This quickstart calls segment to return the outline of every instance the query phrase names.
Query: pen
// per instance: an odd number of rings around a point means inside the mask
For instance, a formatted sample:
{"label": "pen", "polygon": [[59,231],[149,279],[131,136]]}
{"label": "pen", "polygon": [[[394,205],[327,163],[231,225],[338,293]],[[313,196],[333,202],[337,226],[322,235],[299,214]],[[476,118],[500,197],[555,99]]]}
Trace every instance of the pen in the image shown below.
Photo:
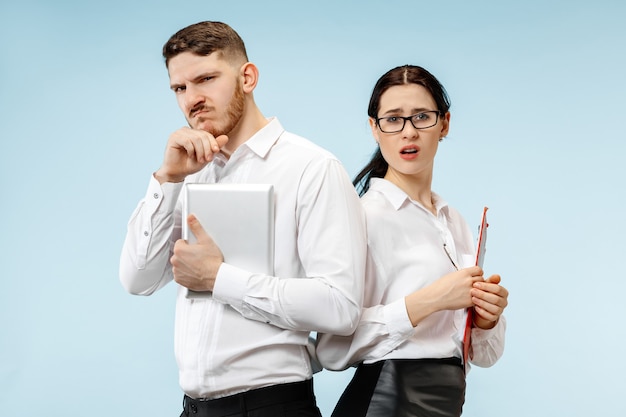
{"label": "pen", "polygon": [[446,245],[446,243],[443,243],[443,248],[455,269],[458,270],[458,268],[453,259]]}

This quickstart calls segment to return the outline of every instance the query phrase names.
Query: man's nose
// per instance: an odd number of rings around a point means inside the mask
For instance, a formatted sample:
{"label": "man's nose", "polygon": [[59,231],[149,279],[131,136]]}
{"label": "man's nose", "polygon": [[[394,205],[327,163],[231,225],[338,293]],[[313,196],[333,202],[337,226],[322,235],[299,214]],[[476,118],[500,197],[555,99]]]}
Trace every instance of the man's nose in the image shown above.
{"label": "man's nose", "polygon": [[185,93],[185,102],[186,108],[190,111],[194,108],[201,104],[206,100],[199,89],[193,86],[187,86]]}

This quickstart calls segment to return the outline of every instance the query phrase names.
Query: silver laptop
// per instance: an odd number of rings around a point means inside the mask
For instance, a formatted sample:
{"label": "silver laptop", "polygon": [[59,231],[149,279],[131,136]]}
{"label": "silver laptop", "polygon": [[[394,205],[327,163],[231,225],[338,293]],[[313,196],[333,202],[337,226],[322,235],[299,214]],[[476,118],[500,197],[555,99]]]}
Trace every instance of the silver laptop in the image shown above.
{"label": "silver laptop", "polygon": [[[271,184],[233,184],[219,183],[217,184],[186,184],[183,190],[182,237],[192,243],[196,243],[196,238],[189,229],[186,220],[188,214],[194,214],[207,232],[221,249],[226,263],[255,273],[274,274],[274,190]],[[188,291],[188,296],[195,297],[210,296],[210,294]]]}

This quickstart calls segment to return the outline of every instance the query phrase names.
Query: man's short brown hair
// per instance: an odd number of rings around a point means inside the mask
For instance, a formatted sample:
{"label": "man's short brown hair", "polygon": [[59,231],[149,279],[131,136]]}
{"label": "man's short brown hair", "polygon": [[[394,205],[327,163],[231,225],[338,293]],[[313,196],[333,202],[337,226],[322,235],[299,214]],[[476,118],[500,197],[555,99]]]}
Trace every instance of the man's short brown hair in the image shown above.
{"label": "man's short brown hair", "polygon": [[243,63],[248,61],[245,45],[243,41],[236,31],[226,24],[221,22],[205,21],[185,27],[173,35],[165,44],[163,48],[163,55],[167,67],[170,59],[183,52],[191,52],[197,55],[206,56],[216,52],[220,53],[222,58],[235,63]]}

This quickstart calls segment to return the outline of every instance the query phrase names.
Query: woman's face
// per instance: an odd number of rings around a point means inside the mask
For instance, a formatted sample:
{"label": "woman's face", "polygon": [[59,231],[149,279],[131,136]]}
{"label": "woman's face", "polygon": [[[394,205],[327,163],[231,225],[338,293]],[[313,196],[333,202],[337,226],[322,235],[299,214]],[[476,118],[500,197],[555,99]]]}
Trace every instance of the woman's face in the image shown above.
{"label": "woman's face", "polygon": [[[401,131],[393,133],[384,133],[380,129],[373,118],[369,120],[373,135],[379,144],[381,152],[389,166],[386,177],[393,181],[393,177],[412,176],[418,176],[428,180],[432,178],[433,165],[439,142],[448,133],[450,113],[446,113],[443,117],[439,114],[437,122],[434,126],[423,129],[416,129],[409,120],[405,120],[404,127]],[[426,112],[438,110],[436,104],[430,93],[422,86],[414,83],[390,87],[380,96],[378,118],[393,118],[388,120],[394,121],[393,116],[400,116],[407,117]],[[420,119],[428,117],[436,117],[435,113],[425,113]],[[394,130],[385,127],[384,130]]]}

